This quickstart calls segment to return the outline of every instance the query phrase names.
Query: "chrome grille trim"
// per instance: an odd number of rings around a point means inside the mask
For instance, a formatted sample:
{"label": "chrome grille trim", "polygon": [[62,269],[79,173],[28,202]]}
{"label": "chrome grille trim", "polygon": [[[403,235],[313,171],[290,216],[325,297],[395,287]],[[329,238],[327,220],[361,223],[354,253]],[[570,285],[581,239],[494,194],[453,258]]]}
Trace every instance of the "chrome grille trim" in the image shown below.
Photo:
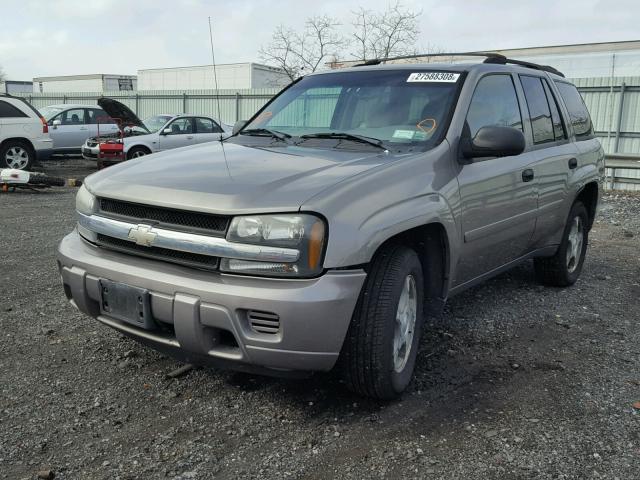
{"label": "chrome grille trim", "polygon": [[288,263],[298,261],[300,253],[297,249],[263,246],[229,242],[222,238],[168,230],[154,227],[151,225],[130,223],[95,215],[85,215],[78,212],[78,224],[91,232],[131,242],[136,245],[136,240],[129,236],[131,231],[142,227],[154,238],[145,245],[161,248],[217,257],[231,258],[245,260]]}

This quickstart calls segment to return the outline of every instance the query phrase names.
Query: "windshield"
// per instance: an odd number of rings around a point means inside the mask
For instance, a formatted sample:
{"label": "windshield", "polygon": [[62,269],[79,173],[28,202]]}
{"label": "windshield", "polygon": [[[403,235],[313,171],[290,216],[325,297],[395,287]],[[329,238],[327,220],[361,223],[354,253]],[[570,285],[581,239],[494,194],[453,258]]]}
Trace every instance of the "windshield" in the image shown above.
{"label": "windshield", "polygon": [[[167,115],[157,115],[148,118],[143,121],[144,125],[146,126],[150,133],[154,133],[161,129],[169,120],[174,117]],[[143,130],[137,127],[134,127],[134,130],[138,130],[142,131]]]}
{"label": "windshield", "polygon": [[55,116],[64,110],[64,109],[65,108],[61,107],[47,106],[49,107],[44,107],[39,109],[40,114],[48,121],[52,119]]}
{"label": "windshield", "polygon": [[[458,85],[462,80],[460,72],[413,70],[378,71],[364,70],[315,75],[304,78],[270,103],[258,116],[243,129],[244,135],[266,130],[296,137],[312,136],[326,138],[337,138],[339,133],[346,140],[344,133],[381,141],[386,148],[404,147],[431,148],[441,139],[448,126],[450,108],[456,94]],[[307,142],[296,142],[303,147]],[[313,146],[319,143],[315,140]]]}

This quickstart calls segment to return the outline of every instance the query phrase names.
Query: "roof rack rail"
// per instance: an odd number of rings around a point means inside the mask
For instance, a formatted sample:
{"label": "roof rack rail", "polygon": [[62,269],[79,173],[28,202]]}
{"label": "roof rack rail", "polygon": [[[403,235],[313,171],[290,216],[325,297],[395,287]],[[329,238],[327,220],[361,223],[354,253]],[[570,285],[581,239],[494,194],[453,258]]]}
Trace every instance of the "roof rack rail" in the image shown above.
{"label": "roof rack rail", "polygon": [[427,57],[485,57],[483,63],[496,64],[512,64],[534,69],[549,72],[564,77],[563,73],[552,67],[547,65],[541,65],[531,62],[507,58],[506,56],[492,52],[456,52],[452,53],[430,53],[371,59],[355,65],[356,67],[363,66],[377,65],[384,62],[394,60],[400,60]]}

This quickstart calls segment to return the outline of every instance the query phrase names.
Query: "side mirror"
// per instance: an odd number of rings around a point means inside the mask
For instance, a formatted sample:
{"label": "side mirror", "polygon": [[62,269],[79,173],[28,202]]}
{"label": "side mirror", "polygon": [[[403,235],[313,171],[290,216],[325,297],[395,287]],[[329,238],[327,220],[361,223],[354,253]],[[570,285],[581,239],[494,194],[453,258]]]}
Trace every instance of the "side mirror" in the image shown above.
{"label": "side mirror", "polygon": [[61,120],[57,119],[55,120],[53,120],[52,125],[54,129],[55,129],[62,124]]}
{"label": "side mirror", "polygon": [[461,148],[462,156],[467,159],[471,159],[479,157],[498,157],[513,156],[521,154],[524,150],[526,145],[524,136],[521,130],[512,127],[494,126],[486,126],[480,128],[473,139],[461,139]]}
{"label": "side mirror", "polygon": [[232,134],[234,135],[238,133],[246,125],[248,121],[246,120],[240,120],[236,122],[235,123],[232,130]]}
{"label": "side mirror", "polygon": [[171,128],[165,128],[162,130],[162,134],[165,135],[171,134],[172,132]]}

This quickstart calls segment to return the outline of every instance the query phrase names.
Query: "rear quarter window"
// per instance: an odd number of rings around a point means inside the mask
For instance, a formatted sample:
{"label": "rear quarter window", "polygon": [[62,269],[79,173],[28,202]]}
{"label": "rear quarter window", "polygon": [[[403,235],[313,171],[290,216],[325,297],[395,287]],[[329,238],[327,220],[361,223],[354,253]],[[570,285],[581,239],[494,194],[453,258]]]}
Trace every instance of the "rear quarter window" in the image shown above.
{"label": "rear quarter window", "polygon": [[565,82],[555,81],[557,87],[569,114],[569,120],[573,127],[574,132],[578,140],[585,140],[593,137],[593,131],[592,122],[588,110],[584,101],[574,85]]}
{"label": "rear quarter window", "polygon": [[0,118],[21,118],[28,117],[28,115],[10,103],[0,99]]}

